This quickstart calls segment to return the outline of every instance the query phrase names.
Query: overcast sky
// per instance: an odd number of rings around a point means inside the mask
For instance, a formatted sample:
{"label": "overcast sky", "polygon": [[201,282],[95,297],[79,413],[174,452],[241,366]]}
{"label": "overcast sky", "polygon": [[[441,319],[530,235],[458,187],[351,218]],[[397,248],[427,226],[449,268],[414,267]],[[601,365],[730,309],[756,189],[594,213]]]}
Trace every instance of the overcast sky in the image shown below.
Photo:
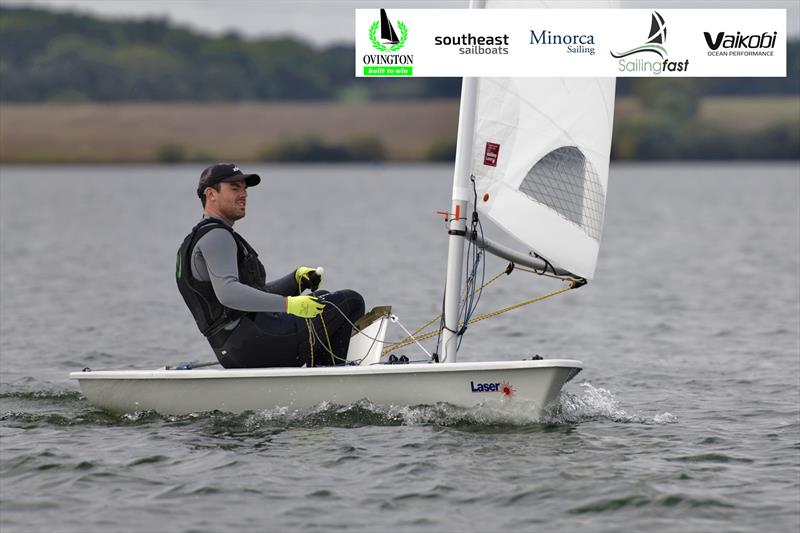
{"label": "overcast sky", "polygon": [[[24,5],[44,7],[61,11],[78,11],[108,18],[140,18],[157,16],[168,18],[173,24],[216,35],[232,31],[248,37],[271,37],[283,35],[297,36],[318,45],[354,42],[354,8],[395,8],[468,7],[468,0],[224,0],[1,0],[2,5]],[[622,7],[635,8],[701,8],[721,7],[736,8],[787,8],[789,34],[797,37],[800,32],[800,1],[768,1],[648,0],[622,0]],[[562,2],[546,2],[554,7],[564,6]],[[587,0],[581,3],[588,7],[598,3]]]}

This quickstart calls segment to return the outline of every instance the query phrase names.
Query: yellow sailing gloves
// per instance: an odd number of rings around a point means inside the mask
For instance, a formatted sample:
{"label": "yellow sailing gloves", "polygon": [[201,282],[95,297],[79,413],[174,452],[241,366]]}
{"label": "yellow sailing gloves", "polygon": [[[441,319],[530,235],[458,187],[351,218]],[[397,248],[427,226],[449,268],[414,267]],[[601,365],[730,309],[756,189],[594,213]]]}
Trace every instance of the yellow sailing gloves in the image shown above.
{"label": "yellow sailing gloves", "polygon": [[309,267],[298,267],[295,272],[295,277],[298,287],[299,292],[301,293],[307,289],[311,289],[313,292],[317,290],[322,281],[323,271],[322,267],[313,268]]}
{"label": "yellow sailing gloves", "polygon": [[[326,305],[315,297],[310,295],[287,296],[287,313],[303,318],[313,318],[319,315],[323,310]],[[295,270],[295,278],[300,294],[308,288],[315,292],[322,282],[323,268],[300,267]]]}
{"label": "yellow sailing gloves", "polygon": [[303,318],[313,318],[319,315],[324,310],[325,304],[321,303],[316,297],[309,295],[303,295],[299,296],[291,296],[287,297],[287,313]]}

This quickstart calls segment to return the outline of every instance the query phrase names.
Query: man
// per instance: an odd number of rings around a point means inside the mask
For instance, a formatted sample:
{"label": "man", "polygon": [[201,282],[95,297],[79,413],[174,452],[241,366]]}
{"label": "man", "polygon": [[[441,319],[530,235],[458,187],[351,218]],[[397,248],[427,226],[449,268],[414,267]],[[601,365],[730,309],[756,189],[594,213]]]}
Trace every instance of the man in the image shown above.
{"label": "man", "polygon": [[184,240],[178,252],[176,274],[178,287],[200,330],[207,338],[219,361],[226,368],[343,365],[349,344],[352,323],[364,314],[364,299],[355,291],[318,292],[313,295],[300,294],[307,289],[316,290],[322,278],[321,269],[301,267],[281,278],[267,283],[265,270],[254,249],[233,230],[233,224],[245,216],[248,187],[259,185],[261,178],[255,174],[244,174],[235,164],[221,163],[207,168],[202,172],[197,189],[204,211],[203,218]]}

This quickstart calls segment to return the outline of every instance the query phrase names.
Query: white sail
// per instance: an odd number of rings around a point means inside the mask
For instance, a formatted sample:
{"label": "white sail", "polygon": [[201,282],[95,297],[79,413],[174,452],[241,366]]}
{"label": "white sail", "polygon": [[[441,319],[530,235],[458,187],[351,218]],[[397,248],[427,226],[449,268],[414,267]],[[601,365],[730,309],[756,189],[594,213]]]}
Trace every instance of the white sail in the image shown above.
{"label": "white sail", "polygon": [[[481,78],[479,82],[471,170],[476,179],[478,211],[524,245],[526,251],[534,252],[556,266],[587,279],[594,277],[605,210],[614,108],[615,78]],[[504,3],[490,2],[489,8]]]}

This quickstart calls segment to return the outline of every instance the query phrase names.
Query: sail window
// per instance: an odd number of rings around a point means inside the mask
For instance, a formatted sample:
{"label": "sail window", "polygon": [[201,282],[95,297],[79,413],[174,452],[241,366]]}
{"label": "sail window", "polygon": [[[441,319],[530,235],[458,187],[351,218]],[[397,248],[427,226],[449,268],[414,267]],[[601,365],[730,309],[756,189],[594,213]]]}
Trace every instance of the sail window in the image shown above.
{"label": "sail window", "polygon": [[551,208],[565,218],[580,226],[589,236],[599,241],[602,229],[605,203],[605,194],[599,180],[597,173],[580,149],[574,146],[562,146],[550,152],[540,159],[529,171],[520,185],[519,190],[535,201]]}

